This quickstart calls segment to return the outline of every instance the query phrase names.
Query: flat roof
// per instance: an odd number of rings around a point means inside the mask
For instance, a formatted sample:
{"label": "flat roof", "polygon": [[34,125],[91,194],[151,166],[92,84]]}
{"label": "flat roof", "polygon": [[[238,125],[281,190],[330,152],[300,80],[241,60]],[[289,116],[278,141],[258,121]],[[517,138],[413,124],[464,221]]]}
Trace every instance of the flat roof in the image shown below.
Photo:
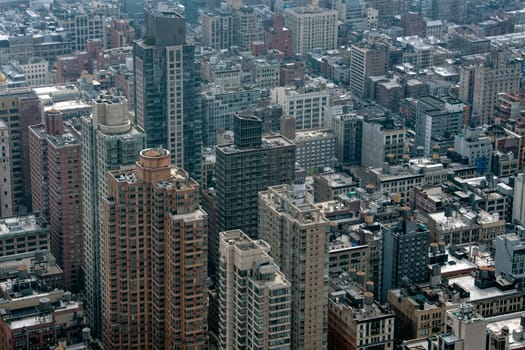
{"label": "flat roof", "polygon": [[0,220],[0,236],[6,234],[29,231],[33,231],[42,229],[38,222],[36,215],[26,215],[28,216],[11,217]]}
{"label": "flat roof", "polygon": [[455,277],[449,279],[449,284],[451,287],[454,283],[466,290],[470,292],[469,301],[473,302],[488,299],[520,293],[517,289],[512,289],[504,291],[496,287],[491,287],[483,289],[480,288],[475,285],[475,277],[468,275],[467,276]]}

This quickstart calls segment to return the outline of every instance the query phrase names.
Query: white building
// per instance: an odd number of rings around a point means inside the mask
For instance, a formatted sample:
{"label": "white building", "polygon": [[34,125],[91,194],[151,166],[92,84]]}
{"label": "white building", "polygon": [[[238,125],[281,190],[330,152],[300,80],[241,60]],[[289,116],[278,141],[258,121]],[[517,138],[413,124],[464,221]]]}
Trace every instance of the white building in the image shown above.
{"label": "white building", "polygon": [[296,7],[285,9],[285,26],[290,29],[292,33],[293,48],[296,53],[305,54],[315,49],[332,50],[337,49],[338,25],[338,10],[329,10],[321,8],[314,8],[309,6],[307,7]]}
{"label": "white building", "polygon": [[319,88],[309,87],[298,89],[291,87],[278,87],[271,90],[271,103],[283,106],[283,115],[293,115],[296,119],[296,126],[297,130],[308,129],[323,127],[323,111],[330,103],[330,98],[328,90]]}
{"label": "white building", "polygon": [[46,85],[50,83],[50,78],[48,69],[49,65],[45,59],[38,57],[34,57],[23,61],[18,61],[18,64],[24,73],[25,73],[26,79],[32,87]]}
{"label": "white building", "polygon": [[455,135],[454,146],[455,151],[460,155],[468,159],[468,165],[475,166],[478,173],[483,174],[491,170],[491,161],[493,148],[490,139],[486,136],[482,136],[479,129],[473,128],[467,128],[464,134]]}

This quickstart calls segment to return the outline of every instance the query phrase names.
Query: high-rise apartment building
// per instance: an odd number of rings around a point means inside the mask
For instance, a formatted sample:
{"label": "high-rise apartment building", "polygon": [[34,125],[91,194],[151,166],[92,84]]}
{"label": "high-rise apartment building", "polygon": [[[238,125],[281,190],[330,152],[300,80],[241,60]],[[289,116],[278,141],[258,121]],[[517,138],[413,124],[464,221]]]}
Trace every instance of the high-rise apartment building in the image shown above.
{"label": "high-rise apartment building", "polygon": [[272,248],[270,254],[283,273],[287,276],[292,285],[291,340],[291,349],[327,349],[327,342],[328,268],[329,270],[328,247],[329,221],[322,215],[319,207],[305,200],[305,184],[297,184],[291,185],[270,186],[268,190],[259,193],[259,222],[260,238],[268,242]]}
{"label": "high-rise apartment building", "polygon": [[411,215],[409,208],[403,208],[401,220],[397,223],[391,225],[383,230],[383,265],[381,301],[385,302],[387,298],[387,294],[390,289],[402,287],[403,279],[407,277],[410,282],[415,284],[428,282],[428,265],[429,257],[428,252],[430,241],[430,233],[426,228],[419,225]]}
{"label": "high-rise apartment building", "polygon": [[103,282],[105,288],[102,294],[104,344],[107,349],[202,349],[207,347],[207,214],[199,208],[199,185],[183,169],[170,165],[169,150],[159,148],[142,150],[135,166],[113,171],[108,174],[108,194],[103,201]]}
{"label": "high-rise apartment building", "polygon": [[495,106],[499,92],[518,94],[520,88],[521,64],[518,60],[511,59],[508,52],[495,52],[490,54],[483,64],[470,65],[461,67],[460,74],[460,79],[459,98],[464,101],[472,105],[472,114],[478,116],[483,124],[489,124],[493,122],[495,117]]}
{"label": "high-rise apartment building", "polygon": [[21,215],[25,213],[30,209],[31,201],[31,187],[29,157],[29,126],[42,123],[42,108],[41,103],[36,93],[28,89],[21,89],[0,91],[0,122],[4,122],[7,126],[7,133],[11,141],[9,149],[2,150],[2,158],[10,162],[11,172],[11,178],[3,184],[10,182],[10,189],[5,189],[0,195],[4,196],[7,190],[7,196],[11,198],[11,215]]}
{"label": "high-rise apartment building", "polygon": [[170,151],[171,163],[185,169],[195,179],[200,180],[202,136],[202,128],[200,94],[200,66],[195,60],[194,47],[186,44],[185,19],[180,14],[173,12],[148,11],[146,15],[146,32],[144,38],[135,42],[134,47],[135,89],[135,116],[137,125],[143,129],[147,135],[147,143],[149,147],[165,147]]}
{"label": "high-rise apartment building", "polygon": [[314,49],[332,50],[337,49],[338,27],[338,14],[337,10],[331,10],[315,7],[294,7],[285,9],[285,25],[292,32],[293,50],[298,53],[305,55]]}
{"label": "high-rise apartment building", "polygon": [[235,229],[241,229],[252,238],[257,237],[258,227],[258,192],[264,190],[269,186],[285,183],[290,183],[294,180],[296,147],[291,141],[279,135],[274,135],[261,137],[262,131],[262,122],[257,117],[237,115],[234,122],[234,144],[216,145],[216,173],[217,213],[217,228],[219,232]]}
{"label": "high-rise apartment building", "polygon": [[88,324],[96,336],[100,335],[101,329],[101,302],[102,244],[102,199],[108,195],[108,188],[107,175],[108,171],[118,169],[122,166],[134,164],[139,151],[145,148],[145,134],[133,126],[128,108],[128,102],[125,98],[113,96],[101,96],[93,102],[93,116],[82,118],[82,130],[81,134],[82,150],[82,176],[84,255],[83,271],[85,287]]}
{"label": "high-rise apartment building", "polygon": [[219,348],[224,350],[243,349],[281,349],[290,347],[290,339],[291,285],[268,254],[270,247],[267,243],[261,240],[253,240],[240,230],[233,230],[220,233],[220,262],[219,285],[218,289],[220,322],[219,327]]}
{"label": "high-rise apartment building", "polygon": [[29,138],[33,207],[33,211],[38,212],[50,222],[51,252],[64,273],[64,288],[77,293],[82,287],[82,279],[81,272],[83,252],[82,217],[82,186],[80,133],[69,124],[63,123],[62,114],[57,110],[50,110],[45,113],[44,123],[29,127]]}
{"label": "high-rise apartment building", "polygon": [[388,65],[388,47],[381,43],[370,43],[372,44],[356,45],[352,45],[351,48],[350,73],[350,89],[356,96],[361,97],[365,95],[366,91],[366,81],[369,76],[382,75],[386,74]]}

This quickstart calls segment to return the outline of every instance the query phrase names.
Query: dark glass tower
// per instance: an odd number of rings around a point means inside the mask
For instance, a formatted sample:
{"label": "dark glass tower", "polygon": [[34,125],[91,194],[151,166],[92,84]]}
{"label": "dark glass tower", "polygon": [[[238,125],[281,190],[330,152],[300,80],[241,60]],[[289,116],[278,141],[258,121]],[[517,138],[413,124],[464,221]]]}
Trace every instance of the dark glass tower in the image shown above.
{"label": "dark glass tower", "polygon": [[202,127],[200,101],[200,72],[199,67],[195,60],[194,47],[186,44],[185,18],[179,14],[172,12],[147,11],[146,16],[146,33],[142,40],[135,42],[134,49],[135,84],[135,112],[137,125],[143,128],[147,135],[147,147],[166,147],[170,152],[170,159],[171,163],[188,171],[193,178],[200,180],[200,172],[202,137]]}

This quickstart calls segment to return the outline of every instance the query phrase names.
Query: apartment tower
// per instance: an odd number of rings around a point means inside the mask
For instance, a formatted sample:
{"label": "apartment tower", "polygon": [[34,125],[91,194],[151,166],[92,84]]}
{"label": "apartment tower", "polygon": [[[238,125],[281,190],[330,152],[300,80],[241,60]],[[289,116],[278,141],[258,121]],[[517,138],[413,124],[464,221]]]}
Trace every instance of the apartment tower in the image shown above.
{"label": "apartment tower", "polygon": [[80,133],[69,124],[64,123],[61,112],[53,109],[46,112],[44,118],[44,123],[29,127],[29,138],[33,211],[38,213],[50,223],[51,252],[56,259],[57,264],[62,268],[64,275],[64,289],[79,293],[82,287],[82,279],[81,272],[83,252],[82,199],[81,148]]}
{"label": "apartment tower", "polygon": [[187,170],[191,176],[200,182],[202,135],[202,128],[200,94],[200,66],[195,60],[194,46],[186,45],[185,18],[176,12],[168,12],[148,11],[146,15],[146,30],[144,38],[135,42],[134,47],[135,89],[135,110],[136,124],[144,130],[147,135],[147,145],[152,148],[165,147],[170,151],[171,163]]}
{"label": "apartment tower", "polygon": [[329,222],[322,214],[320,208],[305,199],[306,190],[303,182],[292,185],[271,186],[265,191],[259,193],[259,222],[260,238],[268,242],[272,248],[270,254],[276,263],[292,284],[291,343],[291,349],[327,349],[327,340],[328,270],[329,266],[328,247]]}
{"label": "apartment tower", "polygon": [[254,241],[239,229],[220,233],[220,274],[218,291],[219,297],[219,312],[221,321],[219,325],[219,349],[281,349],[290,347],[291,284],[275,264],[268,254],[270,247],[267,243],[261,240]]}
{"label": "apartment tower", "polygon": [[[217,240],[219,232],[235,229],[242,229],[249,236],[253,238],[257,237],[258,225],[258,192],[266,190],[268,186],[293,182],[295,174],[295,144],[280,135],[262,136],[262,122],[259,118],[249,115],[236,115],[234,122],[234,144],[216,146],[216,182],[217,204]],[[218,242],[212,243],[218,248]]]}
{"label": "apartment tower", "polygon": [[207,214],[199,208],[199,185],[183,169],[170,165],[169,150],[156,148],[142,150],[135,166],[113,171],[108,174],[108,196],[104,197],[103,238],[103,282],[106,287],[102,295],[104,344],[106,349],[202,349],[207,347]]}
{"label": "apartment tower", "polygon": [[102,254],[103,242],[101,238],[102,226],[102,199],[108,195],[108,188],[107,175],[108,171],[118,169],[122,166],[135,164],[137,152],[145,148],[145,135],[140,129],[133,127],[130,114],[128,110],[128,101],[122,97],[107,95],[102,95],[93,102],[93,112],[91,116],[82,118],[81,146],[82,158],[83,227],[84,241],[84,259],[83,270],[86,298],[86,309],[88,317],[88,324],[96,337],[101,334],[101,288],[105,285],[101,283],[102,263]]}

